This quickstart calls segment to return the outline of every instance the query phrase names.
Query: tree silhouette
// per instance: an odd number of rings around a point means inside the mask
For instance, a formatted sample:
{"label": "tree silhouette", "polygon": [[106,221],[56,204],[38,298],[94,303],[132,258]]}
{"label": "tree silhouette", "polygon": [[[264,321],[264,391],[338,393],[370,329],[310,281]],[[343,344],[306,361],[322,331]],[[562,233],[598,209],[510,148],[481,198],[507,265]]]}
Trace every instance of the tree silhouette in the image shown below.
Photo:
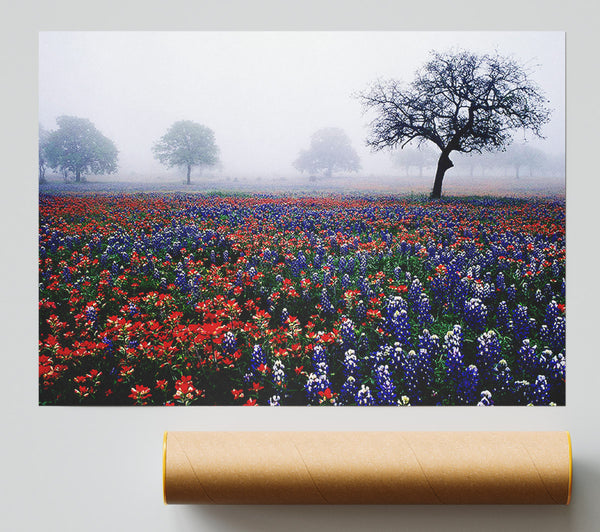
{"label": "tree silhouette", "polygon": [[371,134],[366,143],[376,150],[398,146],[403,147],[413,141],[419,145],[427,141],[435,144],[440,151],[431,198],[440,198],[445,172],[453,166],[450,155],[453,151],[465,153],[502,150],[512,141],[511,133],[518,129],[529,130],[541,138],[541,126],[548,122],[550,112],[545,106],[546,100],[538,88],[529,78],[525,69],[514,60],[498,55],[480,55],[465,51],[450,52],[432,52],[431,58],[416,74],[414,81],[405,88],[396,80],[378,81],[367,91],[359,95],[365,109],[375,111],[377,116],[371,123]]}

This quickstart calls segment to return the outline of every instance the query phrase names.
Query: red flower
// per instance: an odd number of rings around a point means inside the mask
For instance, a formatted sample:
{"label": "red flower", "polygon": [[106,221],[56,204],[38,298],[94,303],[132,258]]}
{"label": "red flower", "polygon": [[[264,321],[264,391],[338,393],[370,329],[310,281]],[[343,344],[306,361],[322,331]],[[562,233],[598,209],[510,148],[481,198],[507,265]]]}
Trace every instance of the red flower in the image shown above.
{"label": "red flower", "polygon": [[131,389],[131,393],[128,397],[134,399],[138,405],[143,405],[147,404],[147,399],[151,398],[150,388],[142,385],[137,385]]}
{"label": "red flower", "polygon": [[241,388],[240,390],[232,389],[232,393],[234,397],[234,400],[236,400],[240,398],[243,398],[244,396],[243,390]]}
{"label": "red flower", "polygon": [[257,400],[255,399],[250,398],[245,404],[244,406],[255,406],[257,404]]}

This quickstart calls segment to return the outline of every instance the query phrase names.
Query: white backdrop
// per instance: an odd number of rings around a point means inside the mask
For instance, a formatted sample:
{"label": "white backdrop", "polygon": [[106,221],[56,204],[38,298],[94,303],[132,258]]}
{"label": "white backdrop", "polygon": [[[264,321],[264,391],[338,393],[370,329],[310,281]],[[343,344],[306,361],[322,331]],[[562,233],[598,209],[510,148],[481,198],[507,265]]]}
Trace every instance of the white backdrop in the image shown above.
{"label": "white backdrop", "polygon": [[[166,531],[392,530],[591,531],[600,529],[600,446],[598,414],[599,308],[598,185],[597,154],[599,108],[595,99],[600,85],[597,64],[597,10],[585,0],[538,1],[506,0],[481,7],[481,2],[468,0],[415,2],[407,6],[394,1],[361,1],[247,2],[180,2],[138,1],[125,3],[113,0],[92,3],[61,1],[45,4],[25,0],[3,11],[1,39],[2,67],[2,118],[0,130],[2,151],[3,189],[0,193],[1,345],[0,387],[2,420],[0,530],[90,531],[123,530]],[[565,30],[567,34],[567,348],[567,406],[556,408],[400,408],[345,409],[212,407],[206,408],[75,408],[37,407],[37,34],[39,30],[77,30],[330,29],[379,30]],[[572,504],[568,507],[418,507],[314,507],[203,507],[163,506],[160,468],[163,430],[571,430],[573,440],[574,479]]]}

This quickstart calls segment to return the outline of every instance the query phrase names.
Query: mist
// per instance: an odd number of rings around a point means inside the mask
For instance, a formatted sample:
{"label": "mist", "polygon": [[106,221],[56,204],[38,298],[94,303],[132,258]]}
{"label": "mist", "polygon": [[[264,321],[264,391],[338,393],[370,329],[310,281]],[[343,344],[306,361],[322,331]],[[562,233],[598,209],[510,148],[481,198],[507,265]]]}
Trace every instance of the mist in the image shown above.
{"label": "mist", "polygon": [[[543,129],[544,140],[515,132],[515,142],[523,142],[562,162],[563,172],[547,171],[524,177],[517,189],[535,177],[534,188],[564,182],[565,122],[565,46],[563,32],[99,32],[41,32],[39,38],[39,122],[46,130],[56,129],[56,118],[64,114],[88,119],[119,148],[119,173],[104,179],[115,181],[143,181],[178,180],[184,175],[181,169],[168,170],[152,157],[152,146],[176,120],[193,120],[214,130],[222,164],[212,170],[194,171],[194,181],[220,179],[240,184],[284,185],[309,179],[292,166],[300,151],[308,147],[312,133],[327,126],[343,129],[360,158],[361,170],[352,179],[361,188],[369,188],[376,178],[387,177],[394,188],[394,178],[402,175],[391,151],[374,152],[365,145],[371,116],[364,114],[356,94],[367,89],[374,80],[391,78],[411,82],[417,69],[427,61],[430,51],[461,48],[480,53],[497,53],[510,56],[525,66],[546,97],[553,114]],[[431,170],[421,177],[407,175],[395,187],[431,187]],[[451,187],[452,175],[449,171],[447,185]],[[509,188],[514,181],[505,175]]]}

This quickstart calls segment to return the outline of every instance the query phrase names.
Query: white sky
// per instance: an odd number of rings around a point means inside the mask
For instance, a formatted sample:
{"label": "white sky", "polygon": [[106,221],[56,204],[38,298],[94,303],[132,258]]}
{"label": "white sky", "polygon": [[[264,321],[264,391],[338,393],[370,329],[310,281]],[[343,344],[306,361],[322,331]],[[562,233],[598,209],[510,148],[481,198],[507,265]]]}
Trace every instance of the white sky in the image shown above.
{"label": "white sky", "polygon": [[461,48],[479,52],[497,52],[513,57],[534,70],[532,77],[542,89],[554,110],[551,122],[543,129],[547,140],[533,143],[549,152],[564,153],[565,111],[565,42],[563,32],[299,32],[40,32],[39,94],[39,121],[46,129],[55,129],[55,118],[64,114],[88,118],[118,146],[121,173],[159,171],[163,168],[152,158],[151,147],[173,122],[184,119],[196,121],[213,129],[220,149],[224,173],[228,175],[297,175],[291,164],[300,150],[308,146],[310,135],[319,128],[331,126],[344,128],[360,156],[364,173],[375,173],[389,167],[389,153],[374,154],[364,146],[369,118],[353,94],[366,89],[376,78],[394,78],[409,82],[417,69],[428,59],[429,51]]}

